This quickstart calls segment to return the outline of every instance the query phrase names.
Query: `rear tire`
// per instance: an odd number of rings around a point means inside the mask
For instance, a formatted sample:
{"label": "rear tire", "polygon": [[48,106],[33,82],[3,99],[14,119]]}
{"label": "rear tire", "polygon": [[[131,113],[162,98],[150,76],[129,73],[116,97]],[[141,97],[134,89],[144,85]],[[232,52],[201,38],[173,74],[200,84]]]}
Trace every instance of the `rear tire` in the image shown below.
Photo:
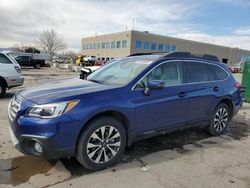
{"label": "rear tire", "polygon": [[5,95],[6,91],[6,84],[2,81],[0,79],[0,98],[1,98]]}
{"label": "rear tire", "polygon": [[36,69],[40,69],[41,67],[41,65],[39,64],[35,64],[34,67]]}
{"label": "rear tire", "polygon": [[76,157],[81,164],[86,168],[92,170],[99,170],[104,169],[116,163],[120,158],[125,149],[126,143],[126,132],[124,126],[118,121],[110,117],[102,117],[95,120],[89,124],[87,128],[81,134],[77,146],[77,152]]}
{"label": "rear tire", "polygon": [[220,103],[215,109],[213,113],[212,117],[210,121],[210,123],[207,128],[207,130],[211,135],[215,136],[223,134],[226,129],[227,129],[228,125],[228,124],[230,120],[231,113],[227,104],[223,103]]}

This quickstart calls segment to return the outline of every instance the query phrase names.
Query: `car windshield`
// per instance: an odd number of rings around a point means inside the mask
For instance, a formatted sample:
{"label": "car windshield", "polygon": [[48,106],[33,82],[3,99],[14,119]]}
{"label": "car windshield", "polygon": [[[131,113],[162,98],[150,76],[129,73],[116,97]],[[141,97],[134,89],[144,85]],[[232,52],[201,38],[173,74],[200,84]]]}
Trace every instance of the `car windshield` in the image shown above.
{"label": "car windshield", "polygon": [[93,73],[87,77],[87,80],[103,84],[118,86],[122,86],[127,84],[137,76],[147,67],[159,56],[148,56],[144,57],[140,56],[142,57],[130,57],[118,60],[110,63],[104,66]]}

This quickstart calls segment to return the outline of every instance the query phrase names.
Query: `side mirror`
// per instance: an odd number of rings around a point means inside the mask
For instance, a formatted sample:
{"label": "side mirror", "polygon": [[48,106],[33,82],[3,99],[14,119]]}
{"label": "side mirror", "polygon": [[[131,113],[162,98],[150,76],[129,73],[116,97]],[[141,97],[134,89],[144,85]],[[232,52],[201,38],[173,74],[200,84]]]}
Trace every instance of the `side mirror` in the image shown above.
{"label": "side mirror", "polygon": [[144,91],[144,93],[147,97],[148,96],[150,95],[152,90],[159,90],[163,89],[165,84],[164,81],[160,80],[149,80],[146,88]]}

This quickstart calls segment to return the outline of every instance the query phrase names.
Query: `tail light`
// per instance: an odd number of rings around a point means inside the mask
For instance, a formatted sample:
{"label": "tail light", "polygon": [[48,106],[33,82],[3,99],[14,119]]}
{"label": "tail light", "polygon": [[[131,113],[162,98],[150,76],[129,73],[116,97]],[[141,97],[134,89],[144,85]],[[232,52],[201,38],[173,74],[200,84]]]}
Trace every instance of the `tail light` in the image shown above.
{"label": "tail light", "polygon": [[240,90],[241,88],[241,84],[238,82],[236,82],[235,85],[236,88]]}

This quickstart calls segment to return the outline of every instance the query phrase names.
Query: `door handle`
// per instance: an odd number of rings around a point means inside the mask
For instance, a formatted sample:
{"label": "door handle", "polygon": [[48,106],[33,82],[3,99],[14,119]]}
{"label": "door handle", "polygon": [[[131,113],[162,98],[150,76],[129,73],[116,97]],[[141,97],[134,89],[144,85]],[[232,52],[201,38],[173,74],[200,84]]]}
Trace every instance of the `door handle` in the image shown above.
{"label": "door handle", "polygon": [[186,92],[180,92],[178,95],[178,97],[182,98],[186,97],[187,93],[186,95]]}
{"label": "door handle", "polygon": [[219,87],[218,86],[214,86],[216,87],[213,87],[213,89],[215,92],[219,91]]}

